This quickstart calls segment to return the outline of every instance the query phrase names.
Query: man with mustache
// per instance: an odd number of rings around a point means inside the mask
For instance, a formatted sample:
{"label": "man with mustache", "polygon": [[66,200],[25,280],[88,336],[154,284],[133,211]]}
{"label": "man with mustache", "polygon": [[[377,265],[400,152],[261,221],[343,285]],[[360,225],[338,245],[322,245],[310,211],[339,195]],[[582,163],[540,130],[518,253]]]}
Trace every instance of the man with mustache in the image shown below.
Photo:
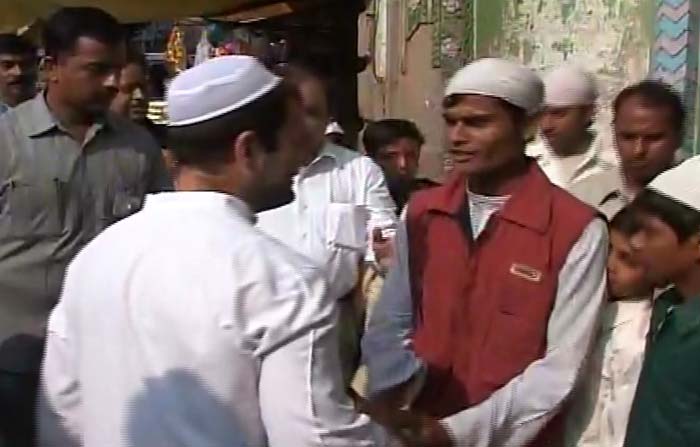
{"label": "man with mustache", "polygon": [[38,60],[36,48],[27,40],[14,34],[0,34],[0,114],[33,97],[36,93]]}
{"label": "man with mustache", "polygon": [[0,444],[18,447],[33,446],[34,405],[48,315],[58,300],[66,267],[75,255],[93,238],[110,225],[139,210],[147,193],[169,188],[170,181],[162,161],[158,145],[144,129],[108,111],[110,103],[116,93],[119,74],[125,60],[125,36],[121,25],[106,12],[93,8],[65,8],[56,12],[44,25],[47,84],[46,90],[0,116]]}
{"label": "man with mustache", "polygon": [[416,193],[407,206],[405,221],[397,229],[395,266],[388,274],[383,294],[372,315],[363,343],[364,360],[368,364],[370,396],[380,412],[409,403],[419,416],[412,421],[399,417],[392,423],[403,432],[409,445],[436,447],[452,446],[547,447],[559,445],[557,416],[577,380],[594,336],[606,286],[605,271],[608,241],[606,225],[593,210],[553,184],[525,151],[527,131],[542,104],[543,86],[538,76],[525,66],[499,59],[481,59],[460,70],[447,85],[443,106],[450,151],[455,164],[454,174],[444,185]]}
{"label": "man with mustache", "polygon": [[628,203],[656,177],[673,166],[679,149],[682,145],[685,128],[686,112],[681,98],[671,87],[660,81],[646,80],[626,88],[618,95],[613,104],[614,114],[613,120],[615,143],[621,163],[621,169],[611,169],[595,174],[572,185],[569,191],[583,201],[596,207],[610,218]]}

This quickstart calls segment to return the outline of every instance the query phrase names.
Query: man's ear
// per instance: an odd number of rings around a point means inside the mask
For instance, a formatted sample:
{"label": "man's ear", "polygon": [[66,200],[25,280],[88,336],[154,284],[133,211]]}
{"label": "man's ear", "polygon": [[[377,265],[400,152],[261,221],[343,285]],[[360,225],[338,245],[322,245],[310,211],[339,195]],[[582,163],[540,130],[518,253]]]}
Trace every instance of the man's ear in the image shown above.
{"label": "man's ear", "polygon": [[698,230],[698,232],[691,238],[691,242],[693,246],[695,253],[696,262],[700,263],[700,230]]}
{"label": "man's ear", "polygon": [[39,71],[45,74],[46,80],[48,82],[56,82],[56,69],[58,61],[55,57],[51,56],[44,56],[41,60],[39,67]]}
{"label": "man's ear", "polygon": [[542,114],[538,113],[531,116],[526,117],[523,131],[525,140],[528,143],[532,141],[536,138],[539,127]]}
{"label": "man's ear", "polygon": [[586,106],[585,110],[585,114],[586,118],[589,123],[589,126],[592,126],[594,124],[597,112],[597,108],[595,104],[587,106]]}
{"label": "man's ear", "polygon": [[243,165],[250,166],[253,164],[258,162],[261,150],[262,149],[258,138],[254,131],[245,131],[237,136],[231,148],[229,159]]}

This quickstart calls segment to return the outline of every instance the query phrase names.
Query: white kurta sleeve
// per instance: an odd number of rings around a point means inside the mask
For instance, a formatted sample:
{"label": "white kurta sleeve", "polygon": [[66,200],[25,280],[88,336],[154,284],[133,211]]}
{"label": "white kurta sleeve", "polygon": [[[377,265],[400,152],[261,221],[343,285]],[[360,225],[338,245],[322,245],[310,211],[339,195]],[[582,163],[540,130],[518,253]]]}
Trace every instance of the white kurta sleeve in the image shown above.
{"label": "white kurta sleeve", "polygon": [[413,315],[408,257],[408,241],[404,215],[398,225],[395,241],[394,263],[383,286],[381,295],[372,312],[362,341],[363,363],[368,367],[368,390],[370,397],[404,383],[421,370],[422,363],[413,351]]}
{"label": "white kurta sleeve", "polygon": [[522,373],[479,405],[444,419],[442,423],[451,434],[457,446],[472,447],[517,447],[525,445],[534,438],[557,413],[573,389],[583,367],[598,327],[600,313],[606,294],[606,266],[608,242],[606,223],[597,218],[586,229],[571,251],[559,275],[559,285],[547,333],[547,351],[545,357],[533,363]]}
{"label": "white kurta sleeve", "polygon": [[371,236],[372,228],[394,228],[397,222],[396,211],[396,206],[391,196],[382,170],[369,158],[363,157],[364,167],[365,173],[364,177],[365,181],[364,188],[365,202],[369,212],[369,233]]}
{"label": "white kurta sleeve", "polygon": [[81,404],[80,384],[78,379],[75,346],[75,337],[71,334],[68,325],[66,301],[72,300],[73,289],[71,285],[73,280],[69,270],[61,301],[54,309],[49,319],[47,339],[41,374],[41,383],[38,399],[38,445],[42,447],[69,447],[81,445],[81,420],[80,416]]}
{"label": "white kurta sleeve", "polygon": [[[326,294],[325,280],[320,270],[307,269],[303,271],[281,270],[266,281],[275,285],[264,291],[277,296],[268,302],[268,309],[262,309],[255,303],[250,303],[257,316],[251,316],[262,323],[247,327],[252,338],[259,332],[255,327],[264,328],[267,333],[257,342],[256,355],[260,362],[259,395],[260,412],[270,446],[347,447],[384,446],[388,443],[387,435],[383,428],[373,423],[368,416],[359,414],[345,390],[339,354],[339,341],[336,300],[329,298]],[[260,297],[261,293],[255,293],[251,298]]]}

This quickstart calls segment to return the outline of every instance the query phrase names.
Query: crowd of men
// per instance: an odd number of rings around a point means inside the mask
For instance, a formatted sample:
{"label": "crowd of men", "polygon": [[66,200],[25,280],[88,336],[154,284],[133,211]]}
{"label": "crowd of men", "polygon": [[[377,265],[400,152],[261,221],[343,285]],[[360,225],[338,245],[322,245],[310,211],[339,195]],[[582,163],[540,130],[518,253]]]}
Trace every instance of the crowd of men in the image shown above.
{"label": "crowd of men", "polygon": [[365,155],[338,145],[342,131],[331,125],[324,81],[307,67],[288,65],[271,71],[249,56],[218,57],[180,73],[168,86],[168,140],[145,118],[146,74],[144,58],[129,48],[122,26],[111,15],[94,8],[62,8],[45,22],[41,83],[35,46],[12,34],[0,38],[0,447],[332,446],[479,447],[697,447],[700,438],[700,158],[678,161],[686,119],[683,102],[669,86],[649,79],[626,88],[615,98],[613,128],[618,165],[607,161],[591,128],[599,101],[595,77],[569,64],[543,76],[517,63],[491,58],[476,60],[457,72],[446,86],[442,110],[454,169],[441,185],[417,176],[424,136],[413,122],[393,118],[369,123],[361,136]]}

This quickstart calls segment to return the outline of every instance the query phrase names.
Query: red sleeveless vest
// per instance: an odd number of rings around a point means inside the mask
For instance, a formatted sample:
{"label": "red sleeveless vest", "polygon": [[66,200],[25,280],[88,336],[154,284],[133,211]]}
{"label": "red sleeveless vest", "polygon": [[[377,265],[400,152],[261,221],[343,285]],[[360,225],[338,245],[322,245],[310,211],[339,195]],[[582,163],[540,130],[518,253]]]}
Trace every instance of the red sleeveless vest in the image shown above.
{"label": "red sleeveless vest", "polygon": [[[416,352],[428,365],[428,381],[414,407],[440,419],[480,403],[521,373],[532,363],[545,355],[548,320],[555,300],[559,273],[571,249],[597,213],[549,182],[536,163],[532,162],[522,182],[501,211],[494,214],[475,242],[471,236],[468,205],[465,192],[466,178],[459,175],[443,186],[417,193],[408,205],[407,222],[409,254],[415,321],[414,343]],[[552,447],[551,442],[533,444]]]}

